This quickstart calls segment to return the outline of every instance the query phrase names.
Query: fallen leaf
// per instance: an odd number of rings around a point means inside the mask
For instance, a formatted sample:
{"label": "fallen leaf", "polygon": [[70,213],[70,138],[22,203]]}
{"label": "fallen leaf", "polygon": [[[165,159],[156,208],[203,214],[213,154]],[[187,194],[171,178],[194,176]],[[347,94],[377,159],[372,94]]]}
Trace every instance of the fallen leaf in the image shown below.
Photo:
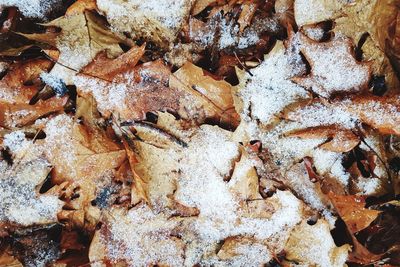
{"label": "fallen leaf", "polygon": [[360,196],[352,195],[337,195],[332,192],[329,192],[328,195],[337,212],[346,224],[347,227],[351,234],[356,233],[369,226],[377,217],[382,211],[372,210],[364,207],[365,205],[365,198]]}
{"label": "fallen leaf", "polygon": [[60,52],[58,62],[51,71],[52,74],[62,79],[68,85],[73,84],[72,79],[76,72],[92,61],[99,52],[106,50],[109,57],[116,57],[123,52],[118,43],[123,43],[128,45],[132,45],[127,38],[112,32],[106,25],[106,21],[93,11],[84,9],[86,8],[78,8],[70,15],[64,16],[43,25],[45,26],[61,28],[61,32],[57,33],[37,34],[29,35],[25,34],[24,36],[33,40],[42,41],[51,45],[55,45]]}
{"label": "fallen leaf", "polygon": [[169,87],[184,91],[187,94],[195,96],[193,101],[203,102],[203,107],[206,113],[206,117],[213,117],[219,121],[226,124],[232,124],[233,126],[237,126],[239,121],[239,117],[235,110],[233,105],[232,86],[228,83],[224,81],[219,81],[206,74],[205,71],[191,63],[188,62],[171,75],[169,81]]}
{"label": "fallen leaf", "polygon": [[327,142],[324,143],[319,147],[333,152],[347,152],[351,150],[360,143],[358,136],[354,134],[351,130],[347,129],[341,129],[340,127],[333,125],[327,126],[319,126],[296,130],[290,132],[285,135],[289,136],[298,137],[304,139],[315,139],[326,138]]}
{"label": "fallen leaf", "polygon": [[195,16],[201,12],[206,8],[212,4],[213,4],[219,1],[217,0],[196,0],[195,3],[192,8],[191,13],[192,16]]}
{"label": "fallen leaf", "polygon": [[[336,246],[330,232],[328,223],[323,219],[319,219],[313,226],[304,221],[295,227],[291,233],[289,238],[286,242],[285,246],[286,256],[287,260],[295,261],[310,266],[341,266],[345,265],[350,248],[348,244],[343,245],[339,247]],[[308,248],[306,253],[303,248]],[[318,257],[314,256],[318,253]]]}
{"label": "fallen leaf", "polygon": [[381,76],[385,77],[385,83],[390,91],[396,91],[399,85],[399,81],[393,69],[394,67],[392,54],[388,51],[395,51],[390,46],[388,40],[394,41],[393,36],[390,36],[390,25],[396,21],[396,17],[398,13],[398,0],[392,0],[385,1],[377,0],[369,0],[367,1],[357,1],[343,6],[341,11],[342,15],[335,20],[335,26],[333,30],[336,34],[344,35],[350,38],[356,44],[361,42],[363,36],[367,36],[367,38],[361,47],[363,59],[371,62],[373,73],[377,76]]}
{"label": "fallen leaf", "polygon": [[40,88],[41,84],[39,77],[42,72],[47,71],[53,66],[52,62],[48,60],[42,59],[36,59],[23,62],[18,62],[10,65],[6,71],[5,75],[0,81],[0,100],[12,104],[28,104],[33,96],[35,95]]}
{"label": "fallen leaf", "polygon": [[44,116],[49,114],[63,111],[66,103],[69,97],[63,97],[61,98],[55,97],[44,101],[40,100],[34,105],[24,104],[11,104],[6,102],[0,101],[0,125],[7,128],[16,126],[19,127],[25,126],[33,122],[37,119]]}
{"label": "fallen leaf", "polygon": [[[169,110],[178,111],[180,98],[183,97],[182,92],[167,86],[170,73],[170,69],[160,60],[159,60],[136,66],[127,72],[116,75],[112,81],[109,81],[95,77],[91,75],[79,74],[75,81],[78,88],[78,94],[85,95],[91,94],[97,102],[97,106],[101,114],[105,117],[110,117],[112,113],[114,117],[121,121],[125,121],[142,120],[146,118],[146,113],[153,111],[162,111]],[[163,95],[162,99],[159,95]]]}
{"label": "fallen leaf", "polygon": [[145,49],[145,45],[138,47],[133,47],[125,53],[114,59],[108,58],[106,52],[102,52],[97,55],[93,60],[93,61],[86,66],[80,72],[85,75],[89,75],[110,81],[112,81],[117,74],[121,74],[128,71],[136,66],[140,59],[144,55]]}
{"label": "fallen leaf", "polygon": [[243,32],[245,28],[249,26],[257,9],[258,5],[258,4],[253,2],[249,2],[241,5],[242,10],[238,19],[238,22],[240,26],[240,32]]}
{"label": "fallen leaf", "polygon": [[136,173],[135,169],[138,162],[134,153],[132,149],[126,141],[123,141],[127,155],[131,170],[133,174],[134,183],[133,188],[134,186],[134,191],[139,198],[143,200],[147,203],[150,203],[149,199],[148,186],[148,182],[150,181],[145,180],[140,176]]}
{"label": "fallen leaf", "polygon": [[65,15],[68,16],[76,15],[79,14],[83,14],[85,10],[96,10],[97,8],[96,4],[96,0],[78,0],[72,4],[66,11]]}
{"label": "fallen leaf", "polygon": [[[170,44],[172,44],[176,39],[189,16],[193,1],[185,1],[181,0],[172,2],[169,0],[160,0],[156,3],[145,1],[136,0],[132,1],[122,2],[118,0],[97,0],[96,3],[99,11],[106,16],[108,21],[113,29],[117,32],[124,33],[129,33],[133,39],[143,39],[146,41],[152,42],[164,50],[168,50]],[[153,4],[157,5],[156,10],[153,6]]]}
{"label": "fallen leaf", "polygon": [[329,97],[339,92],[350,93],[362,92],[367,89],[371,71],[369,63],[361,62],[357,62],[353,55],[351,41],[348,39],[338,39],[327,42],[321,43],[316,42],[300,33],[298,36],[300,44],[300,50],[304,55],[311,67],[311,73],[305,77],[296,77],[292,80],[324,97]]}
{"label": "fallen leaf", "polygon": [[356,117],[359,117],[361,121],[376,129],[383,134],[391,134],[400,135],[400,95],[389,95],[384,97],[380,97],[369,94],[367,95],[358,95],[341,102],[335,102],[333,103],[346,109]]}

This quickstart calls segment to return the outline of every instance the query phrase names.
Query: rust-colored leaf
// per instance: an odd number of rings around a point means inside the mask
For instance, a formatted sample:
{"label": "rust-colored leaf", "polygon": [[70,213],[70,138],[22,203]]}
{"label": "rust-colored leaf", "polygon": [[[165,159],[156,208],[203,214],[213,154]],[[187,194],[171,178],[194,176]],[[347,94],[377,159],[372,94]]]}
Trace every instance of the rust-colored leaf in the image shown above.
{"label": "rust-colored leaf", "polygon": [[139,47],[135,46],[125,53],[114,59],[110,59],[105,52],[101,52],[94,58],[92,62],[81,70],[81,74],[90,75],[103,79],[111,81],[117,75],[128,71],[129,70],[134,68],[140,59],[144,55],[145,49],[145,44]]}
{"label": "rust-colored leaf", "polygon": [[365,201],[364,197],[360,196],[352,195],[337,195],[329,191],[328,195],[334,206],[340,216],[344,221],[349,231],[353,234],[365,228],[371,224],[381,212],[376,210],[372,210],[364,207],[365,205]]}

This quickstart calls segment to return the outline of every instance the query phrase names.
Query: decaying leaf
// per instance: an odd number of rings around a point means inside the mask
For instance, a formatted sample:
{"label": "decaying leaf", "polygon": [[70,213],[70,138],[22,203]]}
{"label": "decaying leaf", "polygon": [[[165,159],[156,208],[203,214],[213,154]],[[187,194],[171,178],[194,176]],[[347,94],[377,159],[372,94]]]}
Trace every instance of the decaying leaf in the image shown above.
{"label": "decaying leaf", "polygon": [[106,53],[104,52],[98,54],[89,65],[85,66],[81,71],[84,75],[90,75],[98,78],[107,80],[111,82],[116,75],[125,73],[136,66],[139,61],[144,54],[145,50],[145,44],[140,47],[133,47],[127,52],[114,59],[109,59]]}

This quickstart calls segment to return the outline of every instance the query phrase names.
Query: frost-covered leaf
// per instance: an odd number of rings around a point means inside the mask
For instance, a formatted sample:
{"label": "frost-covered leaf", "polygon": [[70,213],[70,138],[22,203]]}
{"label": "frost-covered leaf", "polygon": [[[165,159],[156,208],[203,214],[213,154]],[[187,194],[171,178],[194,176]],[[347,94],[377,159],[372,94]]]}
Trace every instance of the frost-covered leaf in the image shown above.
{"label": "frost-covered leaf", "polygon": [[383,97],[379,97],[371,95],[367,95],[363,96],[356,96],[344,101],[340,103],[334,103],[348,110],[352,114],[357,117],[362,121],[367,124],[376,129],[383,134],[391,134],[400,135],[400,96],[396,95]]}
{"label": "frost-covered leaf", "polygon": [[106,50],[109,57],[116,57],[123,52],[118,43],[129,43],[126,38],[114,33],[106,27],[106,22],[98,15],[92,11],[85,10],[81,13],[75,14],[68,16],[61,17],[44,25],[47,26],[53,26],[61,28],[61,32],[57,36],[55,40],[56,47],[60,52],[58,62],[51,71],[52,74],[64,80],[67,85],[72,84],[72,79],[76,72],[92,61],[99,52]]}
{"label": "frost-covered leaf", "polygon": [[347,39],[339,39],[328,42],[320,43],[316,42],[301,34],[298,36],[300,44],[300,50],[304,55],[311,66],[311,73],[305,77],[297,77],[293,79],[296,83],[307,88],[324,97],[329,97],[334,94],[340,92],[355,93],[367,89],[368,84],[370,77],[370,68],[368,63],[363,63],[357,62],[353,55],[351,41]]}
{"label": "frost-covered leaf", "polygon": [[264,61],[258,66],[251,70],[251,74],[245,74],[241,79],[237,89],[240,100],[243,104],[243,110],[238,111],[243,113],[268,125],[279,120],[280,114],[287,108],[299,101],[310,97],[306,90],[292,82],[290,79],[305,72],[305,68],[299,56],[284,47],[283,43],[278,42],[270,53],[266,55]]}
{"label": "frost-covered leaf", "polygon": [[10,167],[5,159],[0,158],[0,167],[1,171],[0,178],[0,224],[4,230],[1,235],[7,234],[6,230],[8,227],[11,234],[15,226],[30,227],[37,225],[42,226],[57,222],[57,214],[61,209],[63,202],[58,199],[57,192],[53,193],[48,192],[44,194],[39,193],[39,189],[44,182],[51,169],[50,163],[45,159],[41,153],[41,148],[31,140],[27,140],[23,131],[15,131],[4,136],[2,147],[11,151],[13,159],[13,163]]}
{"label": "frost-covered leaf", "polygon": [[190,0],[180,0],[174,1],[164,0],[148,1],[134,0],[130,1],[110,0],[97,0],[97,6],[100,11],[106,15],[108,21],[114,29],[120,32],[128,32],[136,39],[143,38],[148,41],[152,41],[162,48],[168,48],[169,44],[174,41],[189,15],[192,3]]}
{"label": "frost-covered leaf", "polygon": [[287,252],[286,257],[289,260],[295,261],[308,266],[344,266],[347,259],[350,248],[349,244],[338,247],[335,244],[330,232],[329,226],[327,222],[323,220],[318,220],[316,224],[310,225],[305,222],[298,225],[292,232],[285,246],[285,251]]}

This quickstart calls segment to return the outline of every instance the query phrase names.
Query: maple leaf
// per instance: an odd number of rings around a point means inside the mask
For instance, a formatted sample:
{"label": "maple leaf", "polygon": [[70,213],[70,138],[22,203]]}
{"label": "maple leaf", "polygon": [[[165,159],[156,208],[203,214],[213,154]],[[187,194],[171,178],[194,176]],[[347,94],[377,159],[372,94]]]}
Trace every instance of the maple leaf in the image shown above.
{"label": "maple leaf", "polygon": [[316,93],[324,97],[329,97],[334,94],[340,92],[344,92],[353,93],[363,91],[367,88],[370,77],[370,69],[369,64],[357,62],[352,53],[351,41],[347,39],[339,39],[323,43],[319,43],[314,41],[302,34],[299,34],[298,37],[301,44],[299,49],[304,55],[311,66],[311,74],[305,77],[296,77],[292,80],[303,86],[312,90]]}
{"label": "maple leaf", "polygon": [[368,37],[362,46],[363,58],[372,62],[373,70],[375,74],[384,76],[388,89],[392,90],[396,90],[399,85],[399,81],[391,65],[393,58],[388,52],[391,48],[388,44],[388,40],[395,40],[390,35],[389,26],[395,21],[398,14],[398,0],[383,1],[375,0],[369,0],[367,1],[356,1],[356,3],[344,5],[341,11],[342,15],[336,19],[334,31],[338,34],[342,34],[352,38],[354,43],[359,43],[365,33],[368,33]]}
{"label": "maple leaf", "polygon": [[236,87],[238,98],[236,108],[247,115],[248,113],[252,118],[260,120],[263,124],[267,125],[275,123],[280,120],[280,113],[300,101],[310,97],[306,90],[289,80],[296,75],[304,74],[305,68],[299,56],[292,52],[292,42],[289,42],[287,49],[282,42],[277,42],[274,48],[265,57],[263,62],[258,66],[251,70],[251,75],[244,72],[237,71],[240,83]]}
{"label": "maple leaf", "polygon": [[155,264],[173,266],[182,266],[184,262],[184,242],[179,238],[174,236],[174,231],[179,225],[179,220],[172,218],[163,213],[157,213],[153,211],[147,206],[143,204],[140,204],[127,211],[121,208],[114,208],[104,214],[101,228],[96,232],[90,247],[89,256],[91,262],[101,262],[105,260],[115,263],[137,264],[142,265]]}
{"label": "maple leaf", "polygon": [[[170,69],[160,60],[158,60],[137,66],[131,70],[123,74],[115,76],[113,80],[109,81],[95,77],[83,74],[79,74],[75,81],[78,88],[78,93],[82,95],[92,94],[96,100],[98,109],[104,117],[108,117],[112,114],[121,121],[134,120],[141,120],[145,119],[146,113],[151,111],[166,110],[171,110],[175,111],[179,110],[179,100],[182,95],[182,93],[175,89],[167,86],[170,73]],[[163,94],[163,98],[158,97]]]}
{"label": "maple leaf", "polygon": [[329,20],[335,20],[333,31],[338,35],[345,36],[351,39],[355,44],[359,44],[362,51],[362,55],[363,59],[371,62],[371,66],[374,74],[378,76],[384,76],[387,89],[394,90],[399,86],[399,81],[391,65],[395,60],[395,56],[388,51],[392,50],[388,40],[394,40],[393,36],[390,36],[389,25],[395,21],[398,13],[398,4],[397,0],[384,1],[376,0],[356,1],[353,3],[348,3],[341,1],[299,0],[301,1],[295,1],[295,15],[297,24],[300,26],[307,24],[313,24]]}
{"label": "maple leaf", "polygon": [[332,192],[329,192],[328,195],[340,217],[342,218],[346,225],[346,226],[350,233],[354,247],[350,255],[349,260],[353,262],[357,262],[363,264],[368,264],[376,261],[380,259],[383,255],[377,255],[372,253],[360,243],[354,235],[357,232],[369,226],[377,217],[382,211],[373,210],[365,208],[365,198],[361,196],[351,195],[337,195]]}
{"label": "maple leaf", "polygon": [[44,155],[53,166],[52,175],[52,183],[59,184],[59,191],[63,191],[63,198],[67,203],[67,209],[62,211],[58,216],[60,220],[81,227],[85,227],[89,230],[94,229],[98,219],[99,213],[97,207],[93,207],[91,202],[102,192],[102,187],[110,186],[116,170],[126,159],[126,152],[118,145],[102,130],[89,120],[90,115],[83,117],[85,123],[81,124],[74,122],[72,118],[64,114],[55,117],[43,124],[38,125],[46,134],[46,138],[36,142],[44,151]]}
{"label": "maple leaf", "polygon": [[16,226],[31,227],[36,225],[41,226],[48,225],[57,222],[57,214],[61,209],[63,202],[58,199],[57,192],[47,192],[41,195],[40,189],[51,169],[49,162],[39,153],[40,147],[34,141],[26,139],[25,134],[21,131],[17,131],[5,135],[2,146],[9,149],[11,152],[13,163],[10,167],[3,158],[0,158],[0,170],[1,168],[0,181],[1,202],[0,209],[0,224],[4,230],[0,234],[1,235],[12,233]]}
{"label": "maple leaf", "polygon": [[61,28],[61,32],[55,34],[51,33],[37,34],[24,34],[24,36],[31,39],[48,43],[55,46],[60,51],[60,55],[55,66],[50,73],[63,80],[68,85],[73,84],[72,79],[76,72],[93,60],[98,53],[105,50],[109,57],[115,57],[123,53],[122,49],[120,48],[119,43],[123,43],[129,45],[133,45],[126,37],[112,32],[106,27],[106,23],[100,16],[90,9],[94,9],[92,5],[86,5],[80,6],[82,2],[75,2],[78,7],[70,6],[70,13],[64,16],[43,25],[45,26]]}

